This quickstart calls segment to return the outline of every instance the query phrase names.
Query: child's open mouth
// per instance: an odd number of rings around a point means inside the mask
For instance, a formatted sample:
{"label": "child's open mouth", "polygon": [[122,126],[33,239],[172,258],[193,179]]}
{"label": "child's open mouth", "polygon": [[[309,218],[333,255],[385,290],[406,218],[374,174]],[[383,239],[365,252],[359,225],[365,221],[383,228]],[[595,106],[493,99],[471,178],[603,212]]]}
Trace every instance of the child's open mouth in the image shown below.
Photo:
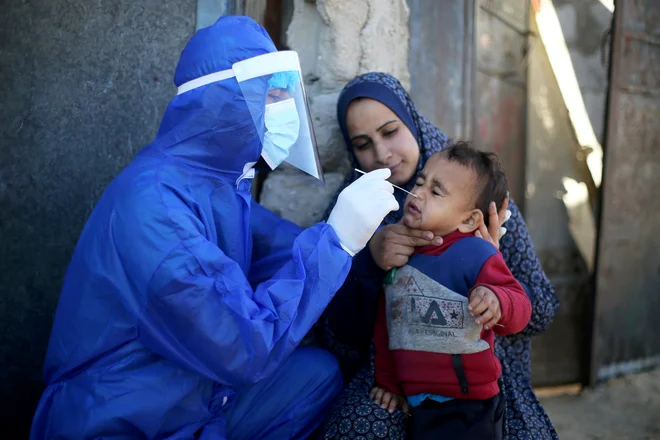
{"label": "child's open mouth", "polygon": [[408,204],[407,208],[408,212],[415,216],[417,216],[421,215],[421,210],[418,206],[416,202],[412,199]]}

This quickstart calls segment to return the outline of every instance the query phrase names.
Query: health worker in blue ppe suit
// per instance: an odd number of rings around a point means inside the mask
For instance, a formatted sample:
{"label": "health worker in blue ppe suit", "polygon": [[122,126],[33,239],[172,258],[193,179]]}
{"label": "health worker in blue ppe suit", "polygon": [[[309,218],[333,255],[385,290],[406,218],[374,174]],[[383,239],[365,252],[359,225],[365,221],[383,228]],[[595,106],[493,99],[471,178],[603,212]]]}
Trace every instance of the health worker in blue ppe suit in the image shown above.
{"label": "health worker in blue ppe suit", "polygon": [[353,255],[363,248],[386,214],[398,208],[386,169],[371,172],[344,190],[329,220],[303,230],[252,202],[249,187],[260,155],[272,168],[284,161],[322,179],[296,52],[278,52],[263,28],[247,17],[225,17],[195,34],[183,50],[175,75],[178,94],[168,105],[156,139],[144,148],[106,189],[82,231],[64,281],[47,352],[44,373],[47,385],[34,416],[31,439],[141,439],[306,438],[320,422],[326,408],[341,388],[341,375],[332,356],[316,348],[296,348],[347,277]]}

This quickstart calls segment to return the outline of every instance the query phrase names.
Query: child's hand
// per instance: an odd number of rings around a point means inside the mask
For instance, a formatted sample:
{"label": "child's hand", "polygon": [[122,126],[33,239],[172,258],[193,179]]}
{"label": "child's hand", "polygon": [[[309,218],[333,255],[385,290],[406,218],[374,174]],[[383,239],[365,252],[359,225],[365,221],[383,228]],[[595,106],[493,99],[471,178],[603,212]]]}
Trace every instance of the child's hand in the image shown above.
{"label": "child's hand", "polygon": [[384,409],[387,409],[390,414],[394,412],[399,407],[404,413],[409,414],[409,407],[407,401],[404,397],[398,396],[379,387],[374,387],[370,393],[370,398],[371,398]]}
{"label": "child's hand", "polygon": [[478,325],[483,324],[485,329],[488,330],[498,323],[501,317],[501,311],[499,299],[492,290],[484,286],[477,286],[470,294],[470,302],[468,308],[472,317],[477,317],[476,322]]}

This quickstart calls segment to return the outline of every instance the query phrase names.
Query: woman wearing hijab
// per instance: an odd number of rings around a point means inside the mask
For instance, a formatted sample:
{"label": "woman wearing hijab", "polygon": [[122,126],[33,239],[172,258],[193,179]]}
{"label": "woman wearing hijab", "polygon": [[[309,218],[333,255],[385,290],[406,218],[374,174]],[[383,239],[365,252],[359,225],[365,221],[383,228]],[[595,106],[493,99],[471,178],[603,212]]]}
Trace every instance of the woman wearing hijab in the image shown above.
{"label": "woman wearing hijab", "polygon": [[[349,277],[324,314],[321,327],[323,343],[339,358],[349,383],[329,415],[324,428],[324,438],[405,438],[405,422],[408,416],[398,409],[391,413],[373,402],[369,395],[374,383],[371,341],[378,294],[386,270],[404,265],[416,246],[441,243],[441,239],[428,231],[412,230],[399,223],[402,211],[389,213],[367,247],[355,257]],[[340,95],[337,108],[338,121],[348,148],[352,166],[368,172],[378,168],[389,168],[392,172],[389,182],[411,190],[416,176],[430,156],[448,146],[449,141],[441,131],[420,114],[400,82],[390,75],[382,73],[366,73],[348,83]],[[492,242],[501,252],[512,273],[523,286],[532,303],[533,308],[531,322],[520,334],[496,338],[496,354],[502,365],[501,389],[506,401],[504,439],[554,439],[558,436],[533,391],[531,384],[531,338],[547,329],[555,316],[558,302],[554,289],[541,268],[521,214],[514,202],[510,201],[508,207],[512,214],[505,225],[508,231],[499,229],[505,214],[498,215],[493,205],[490,212],[490,231],[483,226],[476,234]],[[395,190],[395,194],[401,207],[406,194]],[[360,175],[354,172],[347,177],[346,186]]]}

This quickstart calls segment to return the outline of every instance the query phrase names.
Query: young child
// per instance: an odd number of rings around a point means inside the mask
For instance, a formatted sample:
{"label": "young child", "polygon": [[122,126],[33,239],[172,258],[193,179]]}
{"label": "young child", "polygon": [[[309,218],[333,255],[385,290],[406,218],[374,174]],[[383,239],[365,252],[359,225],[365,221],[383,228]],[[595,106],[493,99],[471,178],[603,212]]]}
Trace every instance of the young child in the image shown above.
{"label": "young child", "polygon": [[498,250],[489,242],[473,235],[481,224],[486,223],[489,203],[493,200],[499,209],[507,196],[507,181],[496,155],[475,150],[468,143],[461,142],[430,157],[416,182],[413,192],[418,198],[410,196],[405,200],[403,221],[408,227],[431,231],[443,237],[443,245],[419,247],[406,266],[393,270],[385,281],[384,298],[380,302],[374,334],[376,385],[371,394],[375,401],[391,411],[398,407],[411,414],[411,439],[501,439],[504,402],[499,393],[498,379],[502,369],[493,349],[494,333],[505,335],[519,332],[528,324],[531,314],[531,303],[522,287],[510,272]]}

